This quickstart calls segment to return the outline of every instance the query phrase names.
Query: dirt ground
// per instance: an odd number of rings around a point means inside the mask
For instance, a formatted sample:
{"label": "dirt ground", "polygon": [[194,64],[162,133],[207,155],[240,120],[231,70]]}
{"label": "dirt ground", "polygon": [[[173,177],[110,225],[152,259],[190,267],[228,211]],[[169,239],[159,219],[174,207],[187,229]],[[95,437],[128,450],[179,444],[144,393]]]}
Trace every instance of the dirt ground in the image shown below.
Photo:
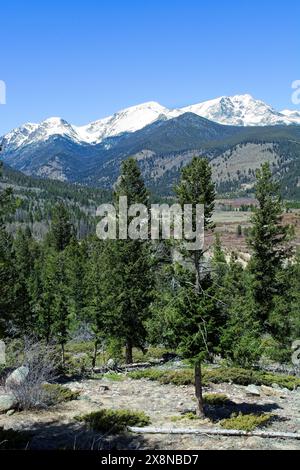
{"label": "dirt ground", "polygon": [[219,384],[205,388],[205,392],[225,393],[233,401],[230,406],[208,408],[207,413],[210,419],[202,420],[174,419],[183,413],[195,409],[194,391],[192,386],[162,385],[155,381],[126,379],[118,381],[103,378],[69,382],[65,386],[73,390],[79,390],[81,394],[79,400],[68,402],[44,411],[15,413],[11,416],[0,415],[0,426],[32,431],[33,437],[26,447],[31,449],[151,449],[180,450],[225,449],[300,449],[300,440],[288,439],[275,439],[252,437],[226,437],[186,435],[141,435],[128,433],[122,436],[109,436],[89,431],[79,422],[74,420],[75,416],[104,408],[142,410],[150,417],[152,426],[167,427],[198,427],[219,428],[218,420],[224,417],[229,417],[232,412],[270,412],[274,417],[267,429],[272,431],[293,432],[300,432],[300,390],[291,392],[275,390],[271,392],[259,387],[260,397],[248,396],[245,387],[229,384]]}

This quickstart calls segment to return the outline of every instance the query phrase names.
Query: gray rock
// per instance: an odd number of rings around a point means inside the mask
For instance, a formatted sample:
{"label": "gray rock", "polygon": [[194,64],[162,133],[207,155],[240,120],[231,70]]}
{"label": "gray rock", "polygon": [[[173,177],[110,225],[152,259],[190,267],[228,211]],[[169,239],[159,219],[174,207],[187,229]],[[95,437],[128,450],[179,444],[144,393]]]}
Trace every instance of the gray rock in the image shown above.
{"label": "gray rock", "polygon": [[116,359],[112,359],[112,358],[108,360],[107,363],[107,367],[111,369],[115,369],[117,367],[118,363]]}
{"label": "gray rock", "polygon": [[0,413],[4,413],[16,407],[17,406],[17,402],[15,398],[12,394],[7,394],[9,393],[2,395],[0,395]]}
{"label": "gray rock", "polygon": [[245,390],[247,395],[254,396],[260,396],[260,390],[254,385],[251,385],[247,386]]}
{"label": "gray rock", "polygon": [[286,394],[285,389],[277,388],[279,389],[263,385],[261,385],[261,389],[263,393],[267,396],[276,396],[280,398],[286,398]]}
{"label": "gray rock", "polygon": [[7,411],[6,414],[8,416],[10,416],[14,414],[15,413],[15,409],[11,409]]}
{"label": "gray rock", "polygon": [[281,390],[281,387],[276,383],[272,383],[271,387],[277,390]]}
{"label": "gray rock", "polygon": [[7,378],[5,384],[6,388],[10,388],[16,385],[21,385],[26,379],[29,373],[29,368],[25,366],[21,366],[12,372]]}

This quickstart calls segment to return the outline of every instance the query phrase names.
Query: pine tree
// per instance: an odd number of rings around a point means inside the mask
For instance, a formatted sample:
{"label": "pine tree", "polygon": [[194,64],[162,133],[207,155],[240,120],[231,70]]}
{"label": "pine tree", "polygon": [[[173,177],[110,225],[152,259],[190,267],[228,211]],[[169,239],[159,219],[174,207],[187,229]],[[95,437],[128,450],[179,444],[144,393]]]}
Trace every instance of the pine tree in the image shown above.
{"label": "pine tree", "polygon": [[236,254],[232,252],[228,268],[223,280],[223,285],[219,292],[219,296],[222,298],[226,316],[226,319],[223,324],[220,342],[220,352],[228,359],[241,366],[253,366],[253,364],[260,356],[262,352],[261,345],[261,337],[262,331],[259,323],[255,317],[255,305],[251,291],[251,287],[252,275],[238,262]]}
{"label": "pine tree", "polygon": [[269,331],[269,317],[274,306],[274,298],[280,291],[280,283],[278,279],[278,274],[282,269],[285,262],[292,254],[292,249],[288,243],[291,237],[291,227],[283,225],[282,220],[284,209],[279,190],[279,184],[273,180],[269,164],[265,163],[257,172],[257,180],[255,188],[255,194],[258,204],[251,219],[252,225],[248,239],[248,243],[252,253],[251,259],[249,263],[249,269],[253,276],[253,295],[256,306],[257,318],[261,323],[266,331]]}
{"label": "pine tree", "polygon": [[[151,243],[146,240],[122,240],[110,240],[106,242],[105,261],[106,266],[104,284],[105,295],[108,311],[105,320],[106,330],[110,336],[124,342],[126,350],[126,363],[132,363],[133,359],[132,352],[134,346],[143,349],[146,337],[145,322],[149,315],[149,309],[152,298],[153,279],[151,251]],[[123,162],[119,179],[115,189],[114,197],[116,207],[118,207],[119,196],[128,196],[128,206],[135,203],[148,204],[148,195],[136,161],[131,158]]]}
{"label": "pine tree", "polygon": [[[17,274],[15,270],[13,247],[13,240],[11,235],[6,231],[5,222],[7,215],[15,210],[16,206],[16,202],[11,187],[4,190],[0,190],[0,330],[1,334],[6,333],[9,327],[13,326],[13,319],[15,315],[16,299],[15,281]],[[0,161],[0,175],[2,171],[2,164]]]}
{"label": "pine tree", "polygon": [[228,268],[225,255],[222,246],[220,234],[216,232],[215,237],[215,241],[213,246],[211,262],[212,272],[212,278],[217,287],[221,287],[223,284],[224,278],[227,272]]}
{"label": "pine tree", "polygon": [[55,207],[53,211],[52,216],[51,228],[49,232],[47,237],[49,245],[53,247],[57,251],[63,251],[70,243],[73,238],[75,238],[75,232],[74,227],[70,219],[69,213],[66,207],[63,203],[58,203]]}
{"label": "pine tree", "polygon": [[105,242],[101,241],[97,239],[90,244],[90,253],[87,261],[86,272],[84,283],[86,304],[84,310],[86,318],[91,326],[94,336],[94,351],[92,363],[92,367],[95,367],[99,345],[103,342],[106,336],[106,324],[105,320],[107,311],[109,305],[106,299],[105,287],[105,275],[109,276],[109,270],[107,269],[104,254],[104,250]]}
{"label": "pine tree", "polygon": [[86,273],[86,261],[87,259],[86,246],[83,242],[79,243],[75,238],[72,238],[64,253],[65,257],[66,270],[67,284],[69,288],[70,298],[73,304],[75,318],[78,323],[81,320],[86,303],[85,279]]}
{"label": "pine tree", "polygon": [[32,329],[35,321],[34,315],[34,311],[31,298],[33,277],[34,277],[34,266],[35,260],[39,253],[37,244],[33,239],[30,231],[26,230],[27,231],[18,230],[13,243],[13,258],[15,266],[16,277],[15,282],[16,302],[14,323],[21,334],[32,333]]}
{"label": "pine tree", "polygon": [[[182,330],[182,337],[181,339],[182,349],[186,357],[193,358],[195,367],[195,393],[198,405],[197,412],[199,416],[204,416],[204,410],[202,392],[202,382],[201,363],[205,357],[210,354],[208,334],[210,322],[214,315],[217,315],[217,305],[209,291],[211,287],[211,280],[209,271],[204,260],[204,251],[195,249],[192,253],[192,259],[194,267],[194,283],[193,294],[189,287],[186,287],[186,299],[182,304],[183,308],[181,317],[186,321],[187,327]],[[215,201],[215,188],[212,178],[212,172],[208,160],[201,158],[194,157],[190,163],[182,169],[180,182],[175,189],[179,203],[182,207],[186,204],[192,204],[194,213],[198,204],[204,204],[204,229],[213,229],[214,225],[211,219],[213,213]],[[193,230],[196,230],[194,214],[193,215]]]}
{"label": "pine tree", "polygon": [[16,277],[15,266],[13,262],[13,242],[12,238],[5,229],[4,225],[0,225],[0,331],[2,335],[14,324],[16,295],[15,288],[15,281]]}
{"label": "pine tree", "polygon": [[[214,210],[215,200],[215,186],[212,180],[212,171],[207,159],[194,157],[191,162],[182,169],[180,181],[175,190],[179,204],[183,207],[186,204],[193,204],[193,230],[196,230],[194,214],[195,216],[196,204],[204,206],[204,230],[214,229],[214,225],[211,219]],[[201,289],[201,262],[203,262],[203,250],[193,250],[193,262],[196,275],[195,290],[200,293]]]}
{"label": "pine tree", "polygon": [[58,252],[50,248],[44,254],[36,268],[40,272],[37,280],[38,284],[36,291],[37,298],[35,300],[38,318],[37,333],[48,343],[52,340],[56,340],[61,347],[62,353],[62,361],[64,364],[64,350],[69,334],[70,328],[73,322],[75,310],[67,275],[66,264],[66,256],[65,252]]}

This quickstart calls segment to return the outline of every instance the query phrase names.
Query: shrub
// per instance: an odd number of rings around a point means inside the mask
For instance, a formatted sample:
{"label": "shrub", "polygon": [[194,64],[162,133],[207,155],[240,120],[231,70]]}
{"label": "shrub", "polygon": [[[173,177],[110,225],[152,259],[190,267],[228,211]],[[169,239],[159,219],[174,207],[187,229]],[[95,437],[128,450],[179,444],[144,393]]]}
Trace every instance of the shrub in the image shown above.
{"label": "shrub", "polygon": [[203,399],[205,404],[210,405],[218,405],[220,406],[228,404],[230,401],[227,395],[218,393],[213,393],[211,394],[204,394]]}
{"label": "shrub", "polygon": [[[246,386],[251,384],[260,385],[267,385],[269,386],[275,383],[282,387],[292,390],[300,386],[300,379],[293,376],[271,373],[267,373],[253,370],[234,367],[222,367],[210,370],[206,368],[203,371],[203,385],[209,385],[209,383],[217,383],[231,382],[238,385],[242,385]],[[194,384],[194,371],[191,369],[186,369],[175,371],[156,369],[152,368],[144,370],[130,373],[128,376],[134,379],[138,379],[145,378],[151,380],[157,380],[161,383],[166,384],[171,383],[175,385],[185,385]]]}
{"label": "shrub", "polygon": [[219,423],[223,428],[227,429],[231,429],[247,431],[249,432],[260,426],[264,426],[271,420],[272,416],[271,414],[263,414],[259,415],[253,414],[244,414],[240,413],[237,415],[232,414],[231,418],[224,419]]}
{"label": "shrub", "polygon": [[81,353],[74,355],[70,353],[65,353],[65,365],[61,368],[61,372],[72,376],[78,374],[84,376],[90,374],[91,370],[92,356],[86,353]]}
{"label": "shrub", "polygon": [[9,389],[15,397],[21,409],[26,410],[34,408],[39,408],[47,406],[47,394],[44,389],[43,384],[54,380],[57,372],[57,357],[55,349],[48,347],[41,343],[35,343],[27,341],[22,352],[23,358],[23,364],[28,368],[29,373],[21,383],[18,382],[9,384]]}
{"label": "shrub", "polygon": [[60,385],[61,384],[43,384],[42,386],[43,390],[45,393],[47,398],[46,399],[47,404],[52,405],[73,400],[75,400],[79,397],[80,393],[80,392],[76,391],[72,391],[69,389]]}
{"label": "shrub", "polygon": [[77,421],[82,421],[86,423],[90,429],[97,431],[114,434],[121,432],[125,430],[127,426],[144,426],[150,424],[150,418],[143,412],[139,412],[127,410],[120,410],[102,409],[102,410],[95,412],[90,413],[85,415],[76,417]]}
{"label": "shrub", "polygon": [[240,385],[248,385],[254,383],[254,371],[246,369],[240,368],[231,367],[229,368],[221,368],[210,370],[206,370],[203,375],[205,382],[217,383],[230,382]]}

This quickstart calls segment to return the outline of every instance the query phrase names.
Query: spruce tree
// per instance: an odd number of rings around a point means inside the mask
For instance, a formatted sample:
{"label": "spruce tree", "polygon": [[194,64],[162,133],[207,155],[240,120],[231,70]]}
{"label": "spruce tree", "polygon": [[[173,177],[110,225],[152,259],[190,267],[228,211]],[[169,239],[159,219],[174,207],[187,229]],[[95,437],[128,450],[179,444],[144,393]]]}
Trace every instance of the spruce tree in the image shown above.
{"label": "spruce tree", "polygon": [[[106,241],[105,258],[105,266],[106,264],[104,283],[105,296],[107,305],[107,314],[105,320],[105,325],[108,335],[123,342],[126,350],[126,363],[132,363],[133,359],[132,352],[134,346],[143,349],[146,337],[145,323],[149,315],[149,310],[152,298],[153,278],[152,268],[151,245],[148,240],[133,240],[129,239],[123,240],[118,239]],[[116,185],[114,195],[115,204],[118,209],[119,196],[128,196],[128,205],[140,203],[148,206],[148,195],[140,171],[136,162],[132,157],[122,163],[121,174]]]}
{"label": "spruce tree", "polygon": [[32,293],[34,274],[34,268],[35,260],[39,254],[38,244],[33,239],[30,230],[24,230],[19,229],[13,243],[13,259],[15,266],[16,277],[15,282],[16,301],[15,324],[21,334],[32,333],[35,323],[34,308],[32,300]]}
{"label": "spruce tree", "polygon": [[70,219],[70,215],[65,205],[61,202],[56,205],[52,213],[51,229],[50,230],[47,237],[49,245],[53,247],[57,251],[63,251],[70,243],[73,237],[75,239],[75,230],[73,225]]}
{"label": "spruce tree", "polygon": [[252,291],[256,307],[257,320],[259,320],[266,332],[270,330],[269,318],[274,306],[274,298],[280,291],[280,282],[278,275],[282,269],[286,260],[292,255],[292,249],[288,242],[291,240],[291,227],[283,225],[283,220],[284,206],[280,195],[279,184],[273,179],[269,164],[265,162],[256,174],[257,179],[255,187],[255,194],[258,204],[251,219],[252,225],[248,239],[248,243],[252,254],[248,268],[253,277]]}
{"label": "spruce tree", "polygon": [[220,347],[221,354],[227,359],[240,366],[248,366],[252,367],[254,362],[258,360],[262,352],[261,343],[261,337],[262,333],[260,325],[255,316],[255,305],[251,291],[251,287],[252,275],[242,265],[237,259],[237,255],[233,252],[231,256],[227,271],[223,279],[222,287],[218,294],[222,300],[226,317],[221,330]]}
{"label": "spruce tree", "polygon": [[[15,281],[17,277],[16,266],[14,262],[13,242],[13,238],[7,231],[5,225],[5,219],[7,218],[8,214],[14,211],[16,207],[16,202],[11,188],[0,190],[0,333],[4,334],[8,332],[8,328],[14,327],[14,319],[16,315],[16,290]],[[0,175],[2,172],[2,164],[0,161]]]}
{"label": "spruce tree", "polygon": [[[187,257],[192,259],[194,270],[193,290],[192,292],[188,284],[186,288],[185,301],[182,302],[181,318],[186,321],[187,327],[182,330],[181,347],[186,357],[193,358],[195,370],[195,393],[198,405],[197,412],[199,416],[204,416],[204,410],[202,392],[202,382],[201,363],[210,353],[211,346],[208,336],[210,329],[209,325],[214,315],[218,315],[218,307],[209,291],[212,285],[209,271],[207,264],[204,260],[204,249],[199,249],[186,254]],[[211,219],[213,213],[215,201],[215,186],[212,180],[212,172],[209,163],[207,159],[194,157],[190,163],[182,170],[179,185],[175,188],[178,200],[183,209],[184,204],[193,204],[193,230],[196,230],[194,215],[197,203],[204,205],[204,230],[211,230],[215,227]]]}

